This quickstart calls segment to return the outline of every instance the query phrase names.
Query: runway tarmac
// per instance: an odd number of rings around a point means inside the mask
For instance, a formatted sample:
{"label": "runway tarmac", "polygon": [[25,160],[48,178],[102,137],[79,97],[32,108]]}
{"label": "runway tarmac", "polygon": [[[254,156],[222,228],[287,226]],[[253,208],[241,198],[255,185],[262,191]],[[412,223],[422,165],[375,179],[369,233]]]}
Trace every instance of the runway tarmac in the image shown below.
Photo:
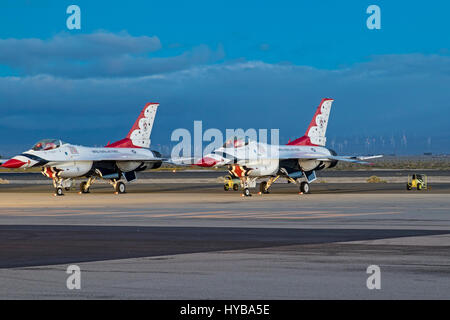
{"label": "runway tarmac", "polygon": [[[373,175],[383,177],[392,176],[401,177],[405,177],[409,174],[417,172],[431,176],[450,176],[450,170],[418,169],[399,170],[395,169],[374,169],[372,170],[326,170],[322,171],[317,175],[320,177],[369,177]],[[176,170],[173,173],[173,170],[147,171],[138,173],[139,179],[147,179],[151,178],[160,179],[167,179],[180,178],[184,179],[199,178],[216,178],[227,174],[227,170],[217,169],[215,170]],[[25,179],[34,180],[38,179],[45,180],[49,180],[39,172],[17,171],[4,171],[0,171],[0,178],[9,179]]]}
{"label": "runway tarmac", "polygon": [[[427,192],[406,192],[401,184],[313,184],[311,195],[299,195],[294,185],[282,184],[274,186],[272,194],[247,198],[236,192],[224,192],[219,184],[170,183],[166,181],[156,185],[141,184],[129,185],[127,195],[114,195],[109,185],[95,185],[91,194],[80,195],[73,191],[62,197],[52,196],[52,187],[43,185],[0,185],[0,299],[112,299],[404,299],[450,299],[450,188],[448,184],[435,185]],[[66,286],[66,269],[71,263],[81,267],[82,290],[68,290]],[[374,264],[381,268],[381,290],[369,290],[366,285],[368,266]]]}

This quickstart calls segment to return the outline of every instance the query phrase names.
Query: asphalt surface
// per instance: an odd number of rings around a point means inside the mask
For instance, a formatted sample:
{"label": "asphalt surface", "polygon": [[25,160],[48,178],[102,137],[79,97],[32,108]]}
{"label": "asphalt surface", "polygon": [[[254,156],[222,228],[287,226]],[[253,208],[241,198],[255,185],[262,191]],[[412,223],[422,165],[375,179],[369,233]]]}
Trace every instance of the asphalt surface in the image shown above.
{"label": "asphalt surface", "polygon": [[52,226],[34,225],[28,226],[20,225],[18,226],[0,226],[0,268],[9,268],[108,260],[171,255],[191,253],[258,248],[264,248],[293,245],[317,244],[405,237],[450,234],[450,231],[436,230],[386,230],[354,229],[294,229],[252,228],[186,227],[138,227],[116,226]]}
{"label": "asphalt surface", "polygon": [[[399,171],[395,170],[333,171],[324,170],[320,175],[319,180],[311,185],[311,192],[317,194],[344,193],[410,193],[405,186],[408,174],[417,171],[403,170]],[[228,173],[223,171],[196,171],[154,171],[138,173],[138,180],[127,185],[127,191],[131,193],[153,193],[157,192],[190,193],[216,193],[223,190],[223,180],[220,179]],[[14,193],[21,192],[54,193],[54,189],[51,180],[39,173],[19,172],[0,172],[0,178],[9,183],[0,183],[0,192],[10,192]],[[432,193],[450,193],[450,171],[425,170],[420,172],[428,175],[430,188],[425,192]],[[287,183],[285,179],[280,179],[272,186],[271,193],[280,194],[294,193],[299,191],[298,185]],[[101,193],[108,193],[112,192],[112,187],[104,181],[100,180],[91,187],[92,192]],[[383,183],[365,183],[366,179],[374,175],[383,179],[390,179],[395,182]],[[78,192],[79,184],[81,180],[77,180],[70,192]],[[256,187],[252,192],[256,193],[260,190]]]}
{"label": "asphalt surface", "polygon": [[[450,170],[420,170],[412,169],[410,170],[362,170],[358,171],[354,170],[350,171],[342,170],[337,171],[327,170],[320,171],[318,174],[319,177],[365,177],[367,178],[374,175],[381,177],[393,176],[398,177],[406,177],[412,173],[418,173],[425,174],[429,176],[441,176],[450,177]],[[217,170],[189,170],[185,171],[181,170],[176,172],[168,171],[156,171],[138,172],[138,178],[143,179],[169,179],[178,178],[185,179],[208,178],[217,178],[227,175],[227,171]],[[39,172],[28,172],[0,171],[0,178],[5,179],[17,179],[40,180],[48,180],[48,178],[44,176]]]}
{"label": "asphalt surface", "polygon": [[[430,185],[430,189],[421,191],[413,190],[407,191],[404,183],[344,183],[312,183],[310,192],[313,194],[349,194],[353,193],[360,194],[366,193],[387,194],[404,194],[419,193],[442,194],[450,194],[450,183],[434,183]],[[161,192],[179,194],[201,193],[214,195],[215,194],[224,192],[222,183],[210,184],[193,183],[189,181],[185,183],[174,183],[166,182],[155,184],[150,183],[140,184],[131,184],[127,185],[127,192],[135,194],[153,194]],[[17,193],[21,192],[30,193],[54,194],[54,189],[51,181],[47,180],[45,183],[36,185],[30,184],[0,184],[0,193]],[[287,183],[274,184],[271,189],[271,194],[295,194],[299,192],[299,186]],[[108,184],[94,184],[91,188],[91,194],[110,194],[114,192],[113,188]],[[75,194],[79,192],[77,184],[71,190],[66,192],[66,194]],[[258,193],[259,189],[255,188],[250,191],[255,195]],[[228,193],[241,194],[241,191],[228,191]]]}
{"label": "asphalt surface", "polygon": [[[312,184],[312,195],[299,195],[295,184],[275,184],[271,194],[242,197],[239,192],[224,192],[220,184],[189,183],[199,173],[186,173],[186,183],[130,184],[125,195],[115,195],[108,184],[95,184],[90,194],[80,195],[74,190],[61,197],[52,196],[52,185],[0,185],[0,299],[293,299],[450,299],[450,184],[434,184],[429,191],[406,191],[403,184],[332,184],[322,183]],[[79,265],[82,273],[82,290],[68,290],[66,268],[72,264]],[[369,290],[366,285],[369,265],[378,265],[381,270],[381,290]]]}

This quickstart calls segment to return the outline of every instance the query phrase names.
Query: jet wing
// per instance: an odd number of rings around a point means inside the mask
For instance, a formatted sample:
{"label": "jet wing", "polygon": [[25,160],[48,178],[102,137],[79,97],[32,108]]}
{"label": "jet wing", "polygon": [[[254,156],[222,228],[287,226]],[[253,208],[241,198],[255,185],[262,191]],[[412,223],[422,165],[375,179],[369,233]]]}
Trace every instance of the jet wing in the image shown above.
{"label": "jet wing", "polygon": [[377,155],[375,156],[333,156],[331,157],[335,160],[349,162],[364,164],[372,164],[369,162],[363,161],[366,160],[384,157],[381,155]]}
{"label": "jet wing", "polygon": [[[105,149],[98,149],[94,150],[90,150],[87,152],[72,153],[63,156],[59,154],[52,155],[39,160],[44,160],[47,162],[62,162],[85,161],[141,161],[145,162],[158,161],[166,161],[167,159],[160,157],[156,156],[152,151],[144,149],[136,151],[136,149],[131,149],[127,150],[123,148],[122,150],[103,148]],[[29,158],[34,159],[37,158],[31,154],[25,153],[21,155]]]}
{"label": "jet wing", "polygon": [[383,157],[381,155],[369,156],[338,156],[316,153],[309,152],[291,151],[281,151],[279,155],[279,159],[282,160],[292,159],[307,160],[329,161],[333,161],[333,160],[349,162],[364,164],[371,164],[365,161],[366,160]]}

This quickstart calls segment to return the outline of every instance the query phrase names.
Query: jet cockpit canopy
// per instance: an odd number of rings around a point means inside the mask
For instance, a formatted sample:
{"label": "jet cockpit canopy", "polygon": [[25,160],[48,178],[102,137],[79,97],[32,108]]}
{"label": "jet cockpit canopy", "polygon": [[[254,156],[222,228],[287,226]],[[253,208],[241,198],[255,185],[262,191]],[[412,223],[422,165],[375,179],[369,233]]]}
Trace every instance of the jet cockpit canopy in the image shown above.
{"label": "jet cockpit canopy", "polygon": [[32,148],[32,150],[37,151],[43,151],[52,150],[60,147],[63,143],[61,140],[57,139],[45,139],[38,141]]}
{"label": "jet cockpit canopy", "polygon": [[244,137],[233,136],[235,137],[229,139],[224,143],[222,147],[225,148],[238,148],[246,146],[250,143],[251,140],[246,136]]}

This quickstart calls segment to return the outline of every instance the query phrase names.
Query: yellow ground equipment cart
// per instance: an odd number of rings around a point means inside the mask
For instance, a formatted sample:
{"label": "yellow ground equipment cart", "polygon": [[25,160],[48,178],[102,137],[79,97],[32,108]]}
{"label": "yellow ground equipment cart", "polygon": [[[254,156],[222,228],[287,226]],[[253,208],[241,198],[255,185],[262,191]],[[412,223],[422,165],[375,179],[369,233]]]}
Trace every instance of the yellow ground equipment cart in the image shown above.
{"label": "yellow ground equipment cart", "polygon": [[413,175],[408,175],[407,190],[411,190],[411,189],[415,188],[418,190],[428,189],[427,176],[423,174],[411,174]]}
{"label": "yellow ground equipment cart", "polygon": [[240,184],[240,180],[236,178],[232,178],[230,175],[226,175],[224,181],[224,190],[227,191],[231,190],[238,191],[239,189]]}

